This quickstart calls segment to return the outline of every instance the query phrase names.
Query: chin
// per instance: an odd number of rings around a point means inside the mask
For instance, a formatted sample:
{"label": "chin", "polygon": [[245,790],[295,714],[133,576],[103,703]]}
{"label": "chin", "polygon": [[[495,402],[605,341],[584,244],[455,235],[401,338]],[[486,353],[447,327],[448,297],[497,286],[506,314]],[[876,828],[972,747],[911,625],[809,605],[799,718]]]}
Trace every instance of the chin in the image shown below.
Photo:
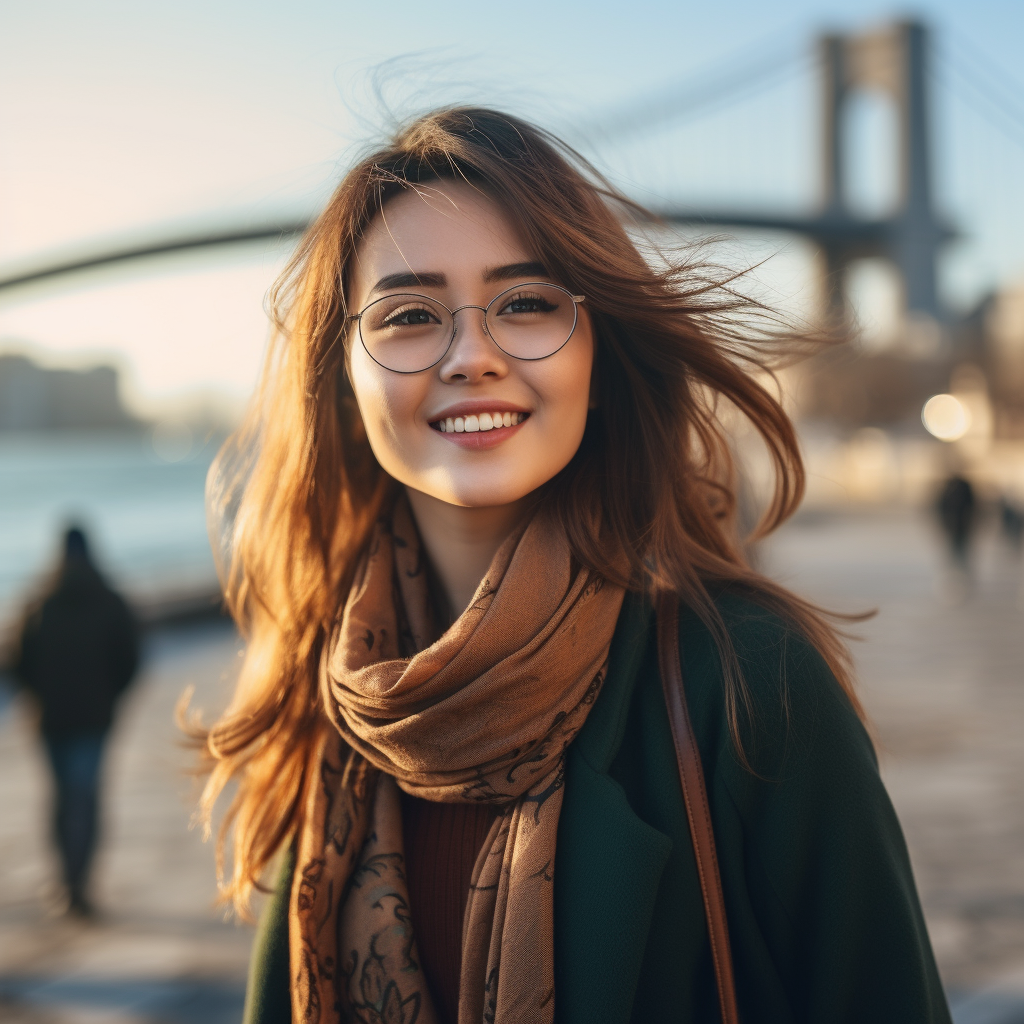
{"label": "chin", "polygon": [[546,477],[538,478],[506,472],[492,473],[468,472],[444,473],[443,479],[431,478],[411,483],[414,488],[446,503],[467,508],[510,505],[526,497],[545,482]]}
{"label": "chin", "polygon": [[513,504],[530,494],[536,487],[532,486],[496,488],[467,483],[467,485],[443,488],[439,491],[427,491],[437,498],[449,504],[470,508],[503,506]]}

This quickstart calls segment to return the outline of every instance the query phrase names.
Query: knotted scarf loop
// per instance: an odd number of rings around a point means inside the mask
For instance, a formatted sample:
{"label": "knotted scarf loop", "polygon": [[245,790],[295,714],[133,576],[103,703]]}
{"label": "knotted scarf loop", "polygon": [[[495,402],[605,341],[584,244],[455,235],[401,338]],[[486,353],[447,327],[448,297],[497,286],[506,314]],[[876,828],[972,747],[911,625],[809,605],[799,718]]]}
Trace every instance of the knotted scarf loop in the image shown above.
{"label": "knotted scarf loop", "polygon": [[290,943],[293,1017],[303,1024],[439,1024],[418,956],[406,882],[398,788],[428,801],[484,801],[500,809],[475,865],[463,927],[458,1024],[552,1024],[554,1017],[553,936],[553,874],[566,749],[580,729],[602,685],[623,590],[574,567],[565,533],[543,510],[517,529],[500,548],[469,606],[437,640],[424,556],[408,503],[403,498],[378,524],[321,663],[321,693],[333,726],[322,742],[306,794],[290,908]]}

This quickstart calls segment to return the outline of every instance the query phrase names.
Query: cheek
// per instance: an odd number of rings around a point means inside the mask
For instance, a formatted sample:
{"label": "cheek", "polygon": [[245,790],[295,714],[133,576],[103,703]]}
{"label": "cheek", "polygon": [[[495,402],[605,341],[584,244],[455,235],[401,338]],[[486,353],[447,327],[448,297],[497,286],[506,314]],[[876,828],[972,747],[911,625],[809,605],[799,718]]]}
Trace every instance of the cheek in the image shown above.
{"label": "cheek", "polygon": [[526,458],[519,462],[518,468],[533,488],[542,485],[562,470],[576,454],[585,431],[590,404],[593,347],[588,338],[587,343],[564,350],[546,365],[542,361],[524,370],[524,376],[539,400],[534,430],[524,437]]}
{"label": "cheek", "polygon": [[387,372],[372,361],[360,347],[353,350],[350,367],[350,375],[355,396],[371,447],[385,469],[409,443],[412,437],[415,411],[420,403],[422,386],[414,374],[407,377]]}
{"label": "cheek", "polygon": [[550,420],[550,429],[564,428],[572,433],[581,432],[590,404],[593,357],[593,346],[588,338],[586,344],[580,344],[564,351],[564,357],[548,367],[537,364],[539,372],[535,372],[535,389],[542,400],[542,407]]}

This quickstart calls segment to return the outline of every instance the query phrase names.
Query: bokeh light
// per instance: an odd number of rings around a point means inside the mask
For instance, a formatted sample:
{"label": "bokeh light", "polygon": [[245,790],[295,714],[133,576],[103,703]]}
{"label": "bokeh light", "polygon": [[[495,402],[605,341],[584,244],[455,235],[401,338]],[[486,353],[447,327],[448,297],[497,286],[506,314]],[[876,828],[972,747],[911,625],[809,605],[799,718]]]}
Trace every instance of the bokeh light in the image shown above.
{"label": "bokeh light", "polygon": [[931,397],[924,405],[922,411],[922,422],[930,434],[943,441],[952,442],[961,439],[970,428],[971,420],[969,411],[959,399],[950,394],[939,394]]}

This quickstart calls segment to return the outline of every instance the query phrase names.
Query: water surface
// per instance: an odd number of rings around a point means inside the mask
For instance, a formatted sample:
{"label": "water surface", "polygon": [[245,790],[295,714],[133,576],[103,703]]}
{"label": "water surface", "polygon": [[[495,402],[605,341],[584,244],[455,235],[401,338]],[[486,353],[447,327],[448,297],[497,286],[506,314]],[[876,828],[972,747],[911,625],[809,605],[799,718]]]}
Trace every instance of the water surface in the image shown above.
{"label": "water surface", "polygon": [[0,622],[8,622],[36,580],[54,564],[61,532],[72,520],[86,528],[98,562],[113,583],[138,600],[148,603],[165,597],[212,591],[217,580],[207,537],[204,508],[204,480],[220,439],[196,442],[186,456],[171,463],[158,455],[150,434],[141,432],[0,433]]}

